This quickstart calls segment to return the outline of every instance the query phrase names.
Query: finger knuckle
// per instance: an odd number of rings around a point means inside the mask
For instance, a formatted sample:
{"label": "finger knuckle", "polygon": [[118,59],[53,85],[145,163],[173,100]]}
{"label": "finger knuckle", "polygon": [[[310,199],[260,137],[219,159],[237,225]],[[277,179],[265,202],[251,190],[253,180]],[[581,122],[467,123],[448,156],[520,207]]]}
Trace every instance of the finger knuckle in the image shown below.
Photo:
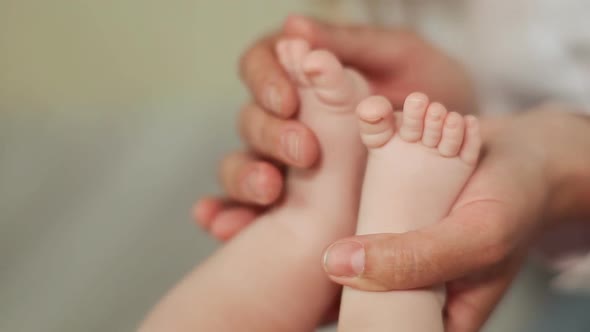
{"label": "finger knuckle", "polygon": [[384,289],[400,289],[415,287],[415,282],[424,270],[423,266],[419,264],[419,260],[415,252],[408,250],[399,249],[397,250],[393,250],[388,253],[384,264],[368,271],[368,272],[373,278],[379,282]]}

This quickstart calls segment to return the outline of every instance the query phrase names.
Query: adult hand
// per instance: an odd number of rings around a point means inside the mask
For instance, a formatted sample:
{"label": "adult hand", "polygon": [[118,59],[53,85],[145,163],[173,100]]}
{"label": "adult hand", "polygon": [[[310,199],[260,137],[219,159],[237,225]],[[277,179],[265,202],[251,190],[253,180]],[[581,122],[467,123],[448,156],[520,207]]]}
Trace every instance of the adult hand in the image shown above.
{"label": "adult hand", "polygon": [[468,77],[459,64],[412,32],[397,29],[389,30],[365,26],[338,26],[325,24],[305,17],[291,16],[285,22],[281,31],[257,41],[241,58],[240,71],[243,81],[250,90],[253,100],[243,107],[239,121],[240,132],[248,147],[247,151],[240,151],[229,154],[220,165],[220,181],[226,193],[226,198],[203,198],[195,207],[194,216],[201,226],[220,239],[229,239],[257,216],[261,212],[279,198],[283,185],[281,165],[304,168],[312,166],[319,156],[318,144],[312,132],[302,124],[292,119],[297,110],[298,100],[296,91],[277,61],[273,47],[279,38],[297,37],[305,39],[314,47],[330,50],[345,64],[360,70],[369,81],[374,93],[386,96],[395,106],[401,106],[405,97],[413,91],[420,91],[460,112],[474,111],[473,95]]}
{"label": "adult hand", "polygon": [[[352,265],[351,255],[358,252],[349,250],[338,251],[342,246],[330,246],[325,253],[326,271],[334,281],[351,287],[377,291],[415,288],[447,283],[446,330],[452,332],[478,331],[484,323],[518,271],[531,241],[545,226],[556,224],[564,217],[573,217],[576,210],[570,205],[589,195],[580,195],[579,188],[585,188],[578,176],[571,176],[573,170],[579,174],[585,162],[579,156],[590,147],[590,136],[588,132],[590,122],[584,123],[572,116],[540,110],[506,118],[481,120],[484,132],[485,152],[476,171],[468,183],[449,216],[435,225],[403,234],[386,234],[351,237],[335,243],[351,242],[365,255],[362,269],[357,258]],[[584,181],[588,184],[590,177],[586,171]]]}

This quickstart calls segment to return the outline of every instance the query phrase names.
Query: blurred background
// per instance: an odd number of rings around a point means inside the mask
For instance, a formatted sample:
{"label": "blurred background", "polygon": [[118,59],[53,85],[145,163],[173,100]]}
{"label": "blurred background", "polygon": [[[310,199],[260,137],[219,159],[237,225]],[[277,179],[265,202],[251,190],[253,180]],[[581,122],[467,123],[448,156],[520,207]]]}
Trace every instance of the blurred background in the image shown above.
{"label": "blurred background", "polygon": [[[132,331],[148,310],[177,280],[214,250],[217,244],[191,223],[191,204],[201,195],[217,191],[215,166],[224,152],[239,145],[235,129],[236,112],[247,96],[237,77],[236,62],[242,50],[255,38],[278,25],[288,13],[295,12],[334,17],[340,15],[328,1],[315,1],[112,0],[90,1],[58,0],[0,0],[0,331]],[[523,331],[544,314],[547,295],[546,276],[532,266],[524,271],[485,331]]]}

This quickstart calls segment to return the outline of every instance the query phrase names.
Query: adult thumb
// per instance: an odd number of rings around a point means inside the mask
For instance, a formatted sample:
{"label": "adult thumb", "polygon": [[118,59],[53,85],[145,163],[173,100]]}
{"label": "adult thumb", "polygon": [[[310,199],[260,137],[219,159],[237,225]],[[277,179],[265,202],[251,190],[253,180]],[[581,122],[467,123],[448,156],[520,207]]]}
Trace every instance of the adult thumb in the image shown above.
{"label": "adult thumb", "polygon": [[509,255],[510,248],[504,245],[504,229],[502,225],[508,220],[495,211],[491,211],[489,206],[474,204],[436,224],[422,229],[401,234],[381,234],[358,236],[339,240],[326,249],[323,262],[326,272],[333,281],[354,288],[372,291],[384,291],[425,287],[443,283],[500,263]]}

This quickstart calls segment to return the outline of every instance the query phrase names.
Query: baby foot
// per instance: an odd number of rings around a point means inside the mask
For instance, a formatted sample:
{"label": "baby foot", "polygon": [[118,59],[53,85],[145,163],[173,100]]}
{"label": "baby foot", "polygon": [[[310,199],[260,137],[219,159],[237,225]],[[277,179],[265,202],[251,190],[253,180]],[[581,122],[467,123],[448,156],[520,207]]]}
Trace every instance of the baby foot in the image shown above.
{"label": "baby foot", "polygon": [[474,165],[477,161],[481,143],[477,119],[472,116],[463,117],[456,112],[448,113],[445,107],[438,103],[429,103],[428,97],[420,93],[414,93],[407,97],[403,112],[395,116],[389,101],[383,97],[376,96],[367,98],[359,104],[357,111],[359,118],[362,140],[370,150],[377,149],[395,140],[394,135],[398,140],[417,144],[416,148],[430,149],[434,153],[436,149],[441,157],[456,158],[468,165]]}
{"label": "baby foot", "polygon": [[303,40],[296,39],[292,40],[282,40],[277,43],[277,53],[280,62],[293,81],[297,85],[302,96],[301,110],[305,112],[304,105],[309,102],[315,102],[330,109],[352,112],[362,98],[368,96],[368,86],[365,80],[356,72],[343,66],[333,54],[325,50],[310,50],[309,44]]}
{"label": "baby foot", "polygon": [[[384,97],[370,97],[361,102],[357,109],[360,124],[361,138],[369,150],[368,166],[366,180],[375,184],[366,184],[363,193],[363,211],[370,210],[367,204],[372,205],[370,197],[384,195],[403,206],[396,207],[396,215],[403,213],[404,219],[389,225],[364,225],[356,231],[370,231],[375,227],[385,227],[375,231],[405,232],[437,221],[445,217],[474,169],[479,155],[481,141],[477,119],[472,116],[463,116],[454,112],[448,112],[444,106],[438,103],[430,103],[426,94],[414,93],[406,98],[403,113],[394,113],[390,104]],[[415,197],[420,197],[420,201],[415,201]]]}
{"label": "baby foot", "polygon": [[342,237],[354,234],[362,179],[366,156],[366,150],[360,139],[355,108],[362,99],[368,97],[368,85],[360,75],[349,69],[343,67],[333,54],[322,50],[311,50],[307,42],[300,40],[284,40],[277,43],[276,51],[278,59],[298,90],[300,103],[298,119],[314,132],[320,147],[321,161],[311,169],[290,169],[287,174],[285,195],[282,203],[253,222],[251,226],[225,246],[211,262],[209,270],[222,271],[231,265],[231,273],[210,273],[209,278],[224,285],[226,294],[214,296],[224,301],[223,310],[211,310],[211,312],[239,312],[238,322],[248,321],[252,323],[223,328],[216,326],[210,331],[311,331],[317,326],[323,312],[329,308],[340,288],[329,280],[319,263],[323,249],[330,243]]}
{"label": "baby foot", "polygon": [[[298,89],[300,102],[299,119],[315,133],[319,143],[321,152],[321,162],[312,170],[291,170],[287,182],[288,190],[285,206],[323,211],[332,215],[337,212],[341,215],[356,214],[360,189],[360,180],[366,151],[357,135],[358,130],[355,109],[359,102],[369,94],[368,83],[355,71],[344,67],[333,54],[325,50],[310,50],[309,44],[303,40],[296,39],[279,41],[276,48],[279,61]],[[351,211],[339,211],[343,203],[350,207]],[[319,225],[315,225],[313,233],[317,233]],[[352,220],[348,228],[354,230]],[[350,188],[341,191],[337,188]],[[342,229],[342,219],[339,224]]]}
{"label": "baby foot", "polygon": [[[384,97],[370,97],[361,102],[357,109],[362,139],[369,150],[368,162],[363,187],[357,230],[357,234],[386,233],[401,233],[411,231],[438,222],[448,215],[453,204],[471,175],[477,163],[481,142],[477,119],[471,116],[464,117],[456,113],[449,113],[443,105],[429,102],[428,97],[420,93],[414,93],[407,97],[402,113],[394,113],[390,104]],[[444,302],[443,286],[437,288],[379,293],[363,292],[345,288],[343,295],[339,331],[387,331],[444,332],[442,313]]]}

